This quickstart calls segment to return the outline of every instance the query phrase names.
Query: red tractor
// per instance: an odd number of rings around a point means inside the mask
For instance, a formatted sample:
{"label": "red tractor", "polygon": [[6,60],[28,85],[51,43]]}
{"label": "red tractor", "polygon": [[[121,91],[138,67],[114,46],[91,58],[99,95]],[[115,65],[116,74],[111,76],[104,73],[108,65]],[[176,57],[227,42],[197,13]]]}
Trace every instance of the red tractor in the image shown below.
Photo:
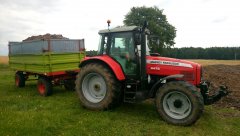
{"label": "red tractor", "polygon": [[155,54],[151,54],[148,45],[148,41],[149,31],[147,31],[146,24],[142,27],[132,26],[120,27],[112,29],[108,29],[99,31],[100,37],[100,41],[97,56],[87,57],[79,64],[80,70],[76,80],[76,89],[80,99],[81,104],[85,107],[92,110],[103,110],[112,108],[119,105],[122,102],[134,103],[142,101],[149,98],[155,98],[155,102],[157,110],[162,119],[169,123],[176,125],[181,125],[185,126],[193,124],[198,120],[202,113],[205,105],[211,104],[217,101],[222,97],[228,94],[227,87],[221,86],[219,91],[215,94],[210,96],[208,90],[210,83],[202,80],[202,73],[203,69],[201,65],[188,61],[170,58],[162,57]]}

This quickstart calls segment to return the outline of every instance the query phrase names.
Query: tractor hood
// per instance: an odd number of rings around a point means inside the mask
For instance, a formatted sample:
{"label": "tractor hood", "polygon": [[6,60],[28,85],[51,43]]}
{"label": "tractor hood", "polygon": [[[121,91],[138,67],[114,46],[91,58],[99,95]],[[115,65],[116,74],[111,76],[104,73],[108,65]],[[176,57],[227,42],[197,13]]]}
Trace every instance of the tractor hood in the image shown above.
{"label": "tractor hood", "polygon": [[147,61],[146,59],[147,65],[147,74],[151,75],[166,76],[178,74],[182,74],[184,75],[183,79],[188,81],[196,85],[199,84],[200,84],[201,76],[201,67],[199,64],[189,61],[171,58],[154,56],[147,56]]}

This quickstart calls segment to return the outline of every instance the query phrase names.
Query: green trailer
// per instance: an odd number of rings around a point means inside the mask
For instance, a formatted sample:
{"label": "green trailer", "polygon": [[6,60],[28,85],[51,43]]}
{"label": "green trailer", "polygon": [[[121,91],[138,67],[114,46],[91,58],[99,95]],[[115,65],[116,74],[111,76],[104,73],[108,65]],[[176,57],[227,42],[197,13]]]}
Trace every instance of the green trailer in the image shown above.
{"label": "green trailer", "polygon": [[79,40],[67,39],[53,39],[49,40],[40,40],[20,42],[9,42],[9,62],[10,68],[16,71],[15,76],[15,85],[18,87],[24,87],[26,82],[30,76],[36,76],[38,81],[37,86],[40,95],[47,96],[52,93],[52,87],[55,85],[64,85],[65,88],[69,90],[73,90],[75,86],[75,79],[76,75],[79,71],[79,65],[82,59],[84,59],[85,55],[84,39]]}

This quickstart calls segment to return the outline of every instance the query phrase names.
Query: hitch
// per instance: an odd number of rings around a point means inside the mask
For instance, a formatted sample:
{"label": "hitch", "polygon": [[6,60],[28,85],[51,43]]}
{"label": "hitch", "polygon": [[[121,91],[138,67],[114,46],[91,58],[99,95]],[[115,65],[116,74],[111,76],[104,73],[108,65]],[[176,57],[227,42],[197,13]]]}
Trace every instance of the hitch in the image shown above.
{"label": "hitch", "polygon": [[209,93],[210,82],[204,81],[200,84],[201,93],[204,99],[204,104],[206,105],[210,105],[218,101],[223,97],[229,94],[229,91],[227,86],[220,86],[218,91],[214,94],[210,96]]}

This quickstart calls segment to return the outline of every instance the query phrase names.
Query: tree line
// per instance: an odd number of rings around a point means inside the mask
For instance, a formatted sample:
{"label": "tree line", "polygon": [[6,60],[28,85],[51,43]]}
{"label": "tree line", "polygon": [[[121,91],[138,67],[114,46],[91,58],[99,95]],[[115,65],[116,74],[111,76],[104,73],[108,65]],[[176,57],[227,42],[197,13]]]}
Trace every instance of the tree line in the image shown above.
{"label": "tree line", "polygon": [[[240,47],[216,47],[204,48],[198,47],[200,48],[189,47],[185,47],[183,48],[164,48],[160,54],[161,56],[174,58],[185,59],[209,59],[226,60],[240,60]],[[97,51],[93,50],[89,51],[86,51],[86,55],[89,56],[93,56],[97,55]]]}
{"label": "tree line", "polygon": [[162,52],[161,56],[183,59],[209,59],[226,60],[240,60],[240,47],[216,47],[204,48],[198,47],[200,48],[187,47],[183,47],[185,48],[165,48]]}

